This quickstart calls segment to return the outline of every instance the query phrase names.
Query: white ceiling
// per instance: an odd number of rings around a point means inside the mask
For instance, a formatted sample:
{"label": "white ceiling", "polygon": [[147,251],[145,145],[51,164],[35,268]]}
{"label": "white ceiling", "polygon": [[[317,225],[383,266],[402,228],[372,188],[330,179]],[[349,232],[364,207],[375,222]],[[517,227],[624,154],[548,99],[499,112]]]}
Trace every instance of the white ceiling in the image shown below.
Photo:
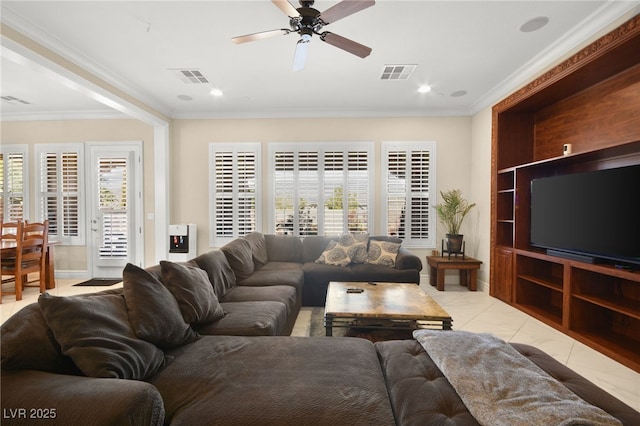
{"label": "white ceiling", "polygon": [[[373,48],[371,56],[361,59],[313,37],[305,70],[298,72],[290,71],[297,37],[296,33],[239,45],[231,43],[232,36],[288,27],[288,18],[268,0],[246,1],[1,1],[2,22],[79,65],[173,119],[177,118],[470,115],[500,100],[572,49],[623,15],[640,12],[640,1],[426,1],[378,0],[374,6],[327,26],[328,30]],[[14,62],[10,48],[3,47],[0,95],[24,99],[27,103],[1,101],[2,119],[63,118],[106,115],[110,108],[54,80],[40,68]],[[384,81],[379,78],[386,64],[418,65],[409,80]],[[198,69],[211,83],[185,85],[173,69]],[[518,29],[529,19],[547,16],[550,23],[536,32],[523,32]],[[316,1],[314,7],[322,12],[338,1]],[[427,83],[433,90],[427,94],[418,93],[417,88]],[[221,98],[208,93],[213,86],[225,92]],[[451,96],[457,91],[466,91],[465,96]],[[187,101],[177,98],[184,94],[192,100]]]}

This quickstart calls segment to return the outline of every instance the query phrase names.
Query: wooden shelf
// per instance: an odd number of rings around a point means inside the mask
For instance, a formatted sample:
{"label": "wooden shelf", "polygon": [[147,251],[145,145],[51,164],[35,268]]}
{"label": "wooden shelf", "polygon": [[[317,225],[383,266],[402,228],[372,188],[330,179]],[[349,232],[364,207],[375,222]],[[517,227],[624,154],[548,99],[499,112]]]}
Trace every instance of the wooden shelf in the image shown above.
{"label": "wooden shelf", "polygon": [[[635,52],[640,51],[640,14],[585,48],[493,107],[491,206],[491,244],[490,289],[491,294],[620,362],[640,372],[640,273],[551,256],[530,246],[530,188],[532,179],[563,174],[568,174],[640,164],[640,69],[640,57]],[[562,156],[562,146],[566,143],[572,143],[573,154]]]}
{"label": "wooden shelf", "polygon": [[597,296],[599,297],[579,294],[574,294],[572,297],[588,302],[595,305],[603,307],[609,310],[623,314],[635,319],[640,320],[640,313],[638,310],[638,301],[623,299],[625,298],[611,296],[609,297]]}
{"label": "wooden shelf", "polygon": [[549,289],[557,291],[562,292],[562,287],[561,283],[555,283],[540,279],[534,276],[524,275],[518,275],[518,278],[522,279],[541,286],[549,288]]}
{"label": "wooden shelf", "polygon": [[550,309],[543,309],[538,306],[533,304],[515,303],[514,305],[523,311],[539,319],[548,324],[553,325],[557,327],[562,325],[562,311],[556,308]]}

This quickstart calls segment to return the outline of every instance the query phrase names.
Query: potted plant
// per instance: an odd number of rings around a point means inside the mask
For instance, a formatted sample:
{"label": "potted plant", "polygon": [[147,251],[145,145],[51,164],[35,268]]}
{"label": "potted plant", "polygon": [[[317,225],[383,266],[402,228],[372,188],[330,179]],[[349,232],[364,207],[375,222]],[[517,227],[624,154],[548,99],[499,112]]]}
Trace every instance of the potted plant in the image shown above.
{"label": "potted plant", "polygon": [[462,193],[460,189],[455,189],[440,193],[443,199],[443,203],[438,203],[435,207],[438,217],[445,226],[447,232],[446,236],[447,240],[447,252],[452,253],[461,253],[463,237],[459,232],[464,218],[475,205],[475,203],[470,204],[466,199],[462,197]]}

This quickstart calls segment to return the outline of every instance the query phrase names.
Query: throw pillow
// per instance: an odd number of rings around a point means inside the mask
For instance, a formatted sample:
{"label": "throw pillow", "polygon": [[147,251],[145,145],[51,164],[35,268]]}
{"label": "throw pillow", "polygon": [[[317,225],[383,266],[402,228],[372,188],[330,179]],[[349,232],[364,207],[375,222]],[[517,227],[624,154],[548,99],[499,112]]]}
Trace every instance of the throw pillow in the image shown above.
{"label": "throw pillow", "polygon": [[2,338],[2,344],[0,345],[2,369],[8,370],[19,369],[31,369],[63,374],[78,374],[78,370],[71,359],[63,354],[59,345],[44,318],[38,303],[33,303],[23,308],[3,323],[0,329],[0,334]]}
{"label": "throw pillow", "polygon": [[162,273],[162,280],[164,284],[169,290],[178,303],[179,308],[185,321],[190,324],[197,324],[213,322],[218,320],[225,315],[214,292],[213,287],[205,271],[195,267],[187,266],[167,261],[160,261]]}
{"label": "throw pillow", "polygon": [[153,344],[137,338],[128,320],[127,309],[123,294],[107,294],[97,297],[60,297],[52,296],[45,292],[38,299],[42,314],[64,354],[71,357],[76,365],[85,376],[142,380],[158,372],[165,364],[164,353]]}
{"label": "throw pillow", "polygon": [[225,254],[225,255],[229,264],[233,270],[238,281],[248,278],[255,270],[251,245],[246,239],[238,238],[228,243],[219,249]]}
{"label": "throw pillow", "polygon": [[223,252],[219,250],[212,250],[191,260],[195,266],[205,271],[214,289],[214,293],[219,299],[223,298],[227,291],[236,286],[236,277]]}
{"label": "throw pillow", "polygon": [[263,234],[259,232],[253,232],[244,236],[243,239],[247,240],[250,244],[252,252],[253,259],[256,269],[260,269],[266,264],[268,263],[268,256],[265,238]]}
{"label": "throw pillow", "polygon": [[318,259],[316,259],[315,263],[332,265],[345,267],[351,263],[351,259],[348,255],[347,252],[343,246],[339,245],[337,241],[332,240],[328,243],[327,247],[323,252]]}
{"label": "throw pillow", "polygon": [[366,263],[368,258],[368,249],[367,251],[369,237],[369,233],[350,233],[341,235],[338,240],[338,244],[344,248],[350,258],[352,263]]}
{"label": "throw pillow", "polygon": [[390,267],[395,267],[396,258],[401,244],[393,242],[377,240],[371,240],[369,244],[368,257],[368,263],[382,265]]}
{"label": "throw pillow", "polygon": [[123,270],[123,289],[130,321],[134,331],[138,338],[148,341],[163,349],[168,349],[180,346],[198,340],[200,336],[186,323],[181,313],[179,305],[168,289],[157,279],[147,271],[135,265],[128,263]]}

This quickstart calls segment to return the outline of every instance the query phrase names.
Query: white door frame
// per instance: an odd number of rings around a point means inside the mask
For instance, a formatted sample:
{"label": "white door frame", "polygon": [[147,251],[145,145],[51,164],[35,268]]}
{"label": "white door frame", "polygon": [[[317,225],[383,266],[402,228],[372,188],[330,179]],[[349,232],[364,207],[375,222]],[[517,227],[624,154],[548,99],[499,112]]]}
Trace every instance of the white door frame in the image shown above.
{"label": "white door frame", "polygon": [[[87,265],[92,277],[101,278],[121,278],[123,268],[127,262],[142,266],[144,258],[143,187],[143,164],[142,157],[144,144],[140,141],[125,141],[121,142],[86,142],[86,162],[86,184],[87,237]],[[93,158],[98,152],[119,152],[128,151],[132,157],[131,166],[131,174],[128,184],[130,191],[128,211],[130,212],[129,218],[133,221],[130,228],[133,233],[128,244],[130,249],[128,258],[119,262],[114,262],[113,267],[102,267],[97,263],[98,251],[95,241],[95,224],[97,200],[95,176],[93,168]]]}

